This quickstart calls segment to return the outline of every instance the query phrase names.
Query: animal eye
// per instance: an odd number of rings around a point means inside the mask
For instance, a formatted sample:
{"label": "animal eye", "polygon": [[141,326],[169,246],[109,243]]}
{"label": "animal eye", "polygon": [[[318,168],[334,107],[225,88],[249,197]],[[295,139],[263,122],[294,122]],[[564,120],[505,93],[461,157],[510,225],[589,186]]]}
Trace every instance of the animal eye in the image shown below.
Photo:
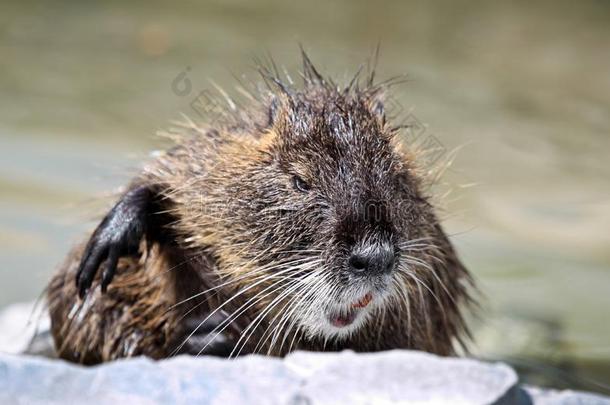
{"label": "animal eye", "polygon": [[294,175],[293,178],[293,184],[294,186],[298,191],[306,193],[310,190],[310,187],[308,183],[304,181],[300,176]]}

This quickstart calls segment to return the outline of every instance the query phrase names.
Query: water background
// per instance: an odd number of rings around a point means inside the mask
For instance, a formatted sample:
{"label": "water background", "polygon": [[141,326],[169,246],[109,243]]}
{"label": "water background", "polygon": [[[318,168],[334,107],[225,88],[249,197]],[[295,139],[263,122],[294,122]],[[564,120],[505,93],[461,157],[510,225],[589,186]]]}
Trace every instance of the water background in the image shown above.
{"label": "water background", "polygon": [[[79,240],[108,200],[103,198],[126,181],[149,151],[163,144],[153,135],[182,113],[195,115],[190,105],[200,92],[217,84],[230,89],[236,75],[254,77],[252,58],[270,53],[290,70],[299,67],[298,43],[302,43],[322,70],[342,80],[354,73],[379,40],[382,49],[378,73],[383,77],[407,73],[410,81],[396,90],[396,107],[416,118],[447,153],[459,147],[459,152],[444,180],[452,187],[442,214],[465,263],[474,273],[485,295],[483,319],[474,323],[476,332],[475,355],[511,361],[529,382],[602,391],[610,377],[610,4],[602,1],[484,2],[421,2],[307,1],[295,2],[234,0],[210,2],[7,2],[0,2],[0,306],[36,298],[72,243]],[[172,90],[172,81],[184,72],[193,87],[183,96]]]}

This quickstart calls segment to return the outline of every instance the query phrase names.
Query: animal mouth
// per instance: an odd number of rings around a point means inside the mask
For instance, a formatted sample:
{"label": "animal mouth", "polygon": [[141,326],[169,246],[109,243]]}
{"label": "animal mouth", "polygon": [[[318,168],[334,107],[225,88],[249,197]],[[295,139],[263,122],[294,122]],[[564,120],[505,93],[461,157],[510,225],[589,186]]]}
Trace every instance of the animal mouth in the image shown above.
{"label": "animal mouth", "polygon": [[334,313],[329,316],[329,321],[331,325],[338,328],[342,328],[346,327],[350,325],[355,321],[362,309],[368,306],[373,299],[373,295],[369,292],[362,297],[358,300],[352,303],[347,311],[343,311],[339,313]]}

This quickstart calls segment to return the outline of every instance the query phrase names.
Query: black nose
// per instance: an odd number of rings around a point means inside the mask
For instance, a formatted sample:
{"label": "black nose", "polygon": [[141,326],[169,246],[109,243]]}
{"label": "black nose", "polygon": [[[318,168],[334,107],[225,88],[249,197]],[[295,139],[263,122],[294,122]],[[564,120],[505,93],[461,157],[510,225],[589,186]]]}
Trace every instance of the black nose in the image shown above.
{"label": "black nose", "polygon": [[355,274],[362,275],[380,275],[390,273],[394,268],[395,260],[393,247],[388,244],[374,244],[355,249],[354,250],[348,260],[349,269]]}

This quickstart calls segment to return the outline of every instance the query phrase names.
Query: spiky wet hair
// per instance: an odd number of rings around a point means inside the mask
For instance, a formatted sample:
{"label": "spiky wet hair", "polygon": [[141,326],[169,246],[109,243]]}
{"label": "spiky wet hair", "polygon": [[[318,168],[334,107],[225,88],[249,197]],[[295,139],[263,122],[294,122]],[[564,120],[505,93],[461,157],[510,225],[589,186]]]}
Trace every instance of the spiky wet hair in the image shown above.
{"label": "spiky wet hair", "polygon": [[[191,104],[192,108],[201,119],[198,124],[210,125],[217,129],[224,129],[230,131],[263,132],[275,123],[283,109],[289,113],[288,120],[297,129],[302,122],[302,118],[314,109],[322,111],[329,106],[335,106],[347,113],[359,114],[364,112],[374,114],[386,122],[386,115],[394,112],[386,110],[385,102],[391,87],[406,82],[406,75],[401,75],[382,81],[376,81],[376,72],[379,50],[375,50],[372,56],[367,59],[344,84],[337,83],[330,77],[321,74],[305,51],[301,48],[302,67],[298,73],[301,79],[296,79],[284,68],[279,68],[273,57],[254,58],[254,68],[261,80],[234,77],[237,82],[234,92],[229,92],[215,84],[213,89],[202,91]],[[402,124],[391,127],[393,132],[409,126]],[[190,119],[184,116],[186,123],[192,123]],[[180,127],[185,123],[179,121]]]}

